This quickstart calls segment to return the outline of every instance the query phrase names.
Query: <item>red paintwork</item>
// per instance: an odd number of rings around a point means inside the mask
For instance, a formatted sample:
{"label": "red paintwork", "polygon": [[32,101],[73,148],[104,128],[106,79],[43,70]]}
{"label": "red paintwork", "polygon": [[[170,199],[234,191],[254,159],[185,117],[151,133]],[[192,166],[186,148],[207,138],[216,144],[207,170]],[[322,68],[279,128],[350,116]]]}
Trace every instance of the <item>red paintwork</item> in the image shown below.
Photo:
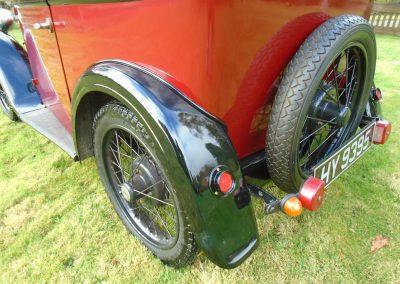
{"label": "red paintwork", "polygon": [[44,22],[46,18],[51,18],[50,9],[46,6],[40,6],[20,9],[18,15],[22,23],[24,38],[32,72],[34,79],[38,81],[37,88],[41,97],[43,104],[49,108],[63,125],[68,132],[72,134],[72,129],[70,111],[70,98],[66,83],[56,38],[54,33],[49,33],[48,30],[34,30],[32,27],[34,23]]}
{"label": "red paintwork", "polygon": [[50,6],[54,22],[66,22],[56,27],[56,32],[69,91],[71,95],[80,77],[89,66],[103,59],[121,59],[146,66],[170,82],[196,103],[225,122],[228,127],[228,131],[240,159],[264,148],[265,134],[272,101],[278,83],[277,78],[304,39],[319,25],[329,17],[341,14],[354,14],[368,17],[373,4],[368,0],[338,0],[334,1],[314,0],[263,1],[257,0],[241,1],[213,0],[184,1],[178,0],[147,0],[118,3]]}

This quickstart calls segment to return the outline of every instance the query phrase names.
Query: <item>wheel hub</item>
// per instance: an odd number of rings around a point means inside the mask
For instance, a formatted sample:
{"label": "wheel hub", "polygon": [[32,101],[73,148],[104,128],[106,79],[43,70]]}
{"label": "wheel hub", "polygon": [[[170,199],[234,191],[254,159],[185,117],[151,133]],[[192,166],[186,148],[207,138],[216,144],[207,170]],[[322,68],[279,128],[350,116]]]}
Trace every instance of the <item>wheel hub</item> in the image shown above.
{"label": "wheel hub", "polygon": [[129,203],[131,203],[133,201],[134,191],[131,184],[124,182],[126,183],[121,184],[121,193],[124,199]]}
{"label": "wheel hub", "polygon": [[[165,200],[167,197],[165,186],[162,182],[161,178],[153,164],[145,157],[138,157],[133,161],[132,166],[134,170],[131,180],[126,182],[122,183],[120,187],[122,196],[128,203],[132,203],[144,197],[149,196],[153,197],[156,199]],[[156,205],[162,205],[162,203],[155,201]]]}
{"label": "wheel hub", "polygon": [[313,115],[317,118],[327,121],[332,122],[332,124],[336,124],[340,127],[344,127],[349,123],[352,113],[350,107],[344,105],[339,101],[334,101],[333,98],[334,88],[330,87],[326,91],[322,91],[317,95],[313,105]]}
{"label": "wheel hub", "polygon": [[340,105],[340,108],[339,113],[337,117],[337,121],[338,125],[342,127],[347,125],[349,123],[351,116],[351,110],[349,107]]}

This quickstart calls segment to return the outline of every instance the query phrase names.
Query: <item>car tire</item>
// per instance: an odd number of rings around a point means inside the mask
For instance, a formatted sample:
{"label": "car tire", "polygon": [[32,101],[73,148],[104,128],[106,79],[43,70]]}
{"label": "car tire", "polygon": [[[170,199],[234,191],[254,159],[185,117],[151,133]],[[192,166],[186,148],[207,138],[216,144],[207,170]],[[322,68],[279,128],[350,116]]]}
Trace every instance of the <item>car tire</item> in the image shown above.
{"label": "car tire", "polygon": [[1,85],[0,86],[0,106],[3,112],[10,120],[15,121],[19,121],[19,118],[16,113],[13,109],[10,103],[6,93],[3,89]]}
{"label": "car tire", "polygon": [[94,151],[99,174],[104,185],[109,198],[121,220],[128,230],[142,241],[144,245],[166,264],[176,267],[182,267],[192,262],[196,253],[196,243],[179,195],[170,185],[168,178],[167,171],[161,168],[159,161],[166,157],[156,155],[153,142],[143,124],[137,116],[121,104],[112,102],[102,107],[96,114],[93,125]]}
{"label": "car tire", "polygon": [[[361,17],[349,15],[343,15],[328,20],[315,30],[304,42],[294,56],[283,73],[281,82],[274,101],[266,138],[266,158],[269,175],[277,186],[287,192],[298,192],[301,186],[307,178],[313,174],[313,168],[342,145],[356,132],[367,104],[373,80],[376,58],[376,44],[373,30],[366,20]],[[320,144],[316,143],[317,138]]]}

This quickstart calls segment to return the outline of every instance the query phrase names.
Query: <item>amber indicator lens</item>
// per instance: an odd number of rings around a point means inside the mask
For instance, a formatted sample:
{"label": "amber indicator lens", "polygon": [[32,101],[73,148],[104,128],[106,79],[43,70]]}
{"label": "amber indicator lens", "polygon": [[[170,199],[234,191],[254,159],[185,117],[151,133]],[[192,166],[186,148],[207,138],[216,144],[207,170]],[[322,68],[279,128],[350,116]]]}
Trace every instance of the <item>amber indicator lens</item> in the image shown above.
{"label": "amber indicator lens", "polygon": [[286,214],[291,217],[294,217],[299,216],[302,212],[302,205],[301,201],[295,196],[291,196],[293,197],[288,198],[286,202],[284,203],[282,207],[282,211]]}

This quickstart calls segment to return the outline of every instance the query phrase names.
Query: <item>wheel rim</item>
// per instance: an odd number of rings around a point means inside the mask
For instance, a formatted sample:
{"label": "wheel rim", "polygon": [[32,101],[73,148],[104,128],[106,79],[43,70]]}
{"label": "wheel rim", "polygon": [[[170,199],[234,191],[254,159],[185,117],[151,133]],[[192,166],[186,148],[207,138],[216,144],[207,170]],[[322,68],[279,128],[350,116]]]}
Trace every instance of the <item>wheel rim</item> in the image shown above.
{"label": "wheel rim", "polygon": [[178,232],[178,222],[176,202],[165,177],[156,163],[150,152],[138,138],[127,130],[115,128],[108,131],[103,140],[103,156],[106,168],[113,191],[112,192],[120,208],[140,236],[146,240],[159,247],[168,248],[173,246],[177,240]]}
{"label": "wheel rim", "polygon": [[346,48],[339,54],[335,58],[329,66],[320,80],[319,85],[316,90],[312,101],[306,115],[300,136],[297,151],[297,159],[300,172],[303,177],[309,176],[312,172],[313,168],[342,145],[351,134],[355,131],[360,112],[360,107],[364,90],[363,85],[366,72],[365,65],[365,51],[360,46],[354,45]]}

